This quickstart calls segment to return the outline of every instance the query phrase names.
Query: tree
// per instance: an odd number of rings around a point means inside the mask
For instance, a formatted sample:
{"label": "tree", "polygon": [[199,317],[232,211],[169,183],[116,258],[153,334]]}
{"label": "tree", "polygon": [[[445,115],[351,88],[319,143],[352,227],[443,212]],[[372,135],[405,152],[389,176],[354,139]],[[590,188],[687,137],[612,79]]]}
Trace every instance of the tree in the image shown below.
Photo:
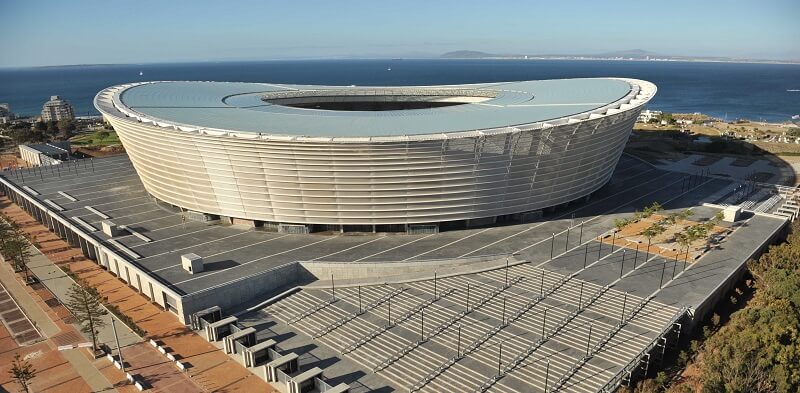
{"label": "tree", "polygon": [[59,131],[63,136],[66,139],[70,137],[73,130],[74,132],[75,128],[75,124],[74,122],[70,120],[65,119],[63,120],[58,121],[57,126],[57,127]]}
{"label": "tree", "polygon": [[101,141],[102,141],[109,137],[110,135],[110,133],[109,132],[105,130],[102,130],[97,133],[97,134]]}
{"label": "tree", "polygon": [[643,231],[642,235],[646,237],[648,240],[647,252],[649,253],[652,239],[665,231],[666,229],[663,224],[659,222],[655,222]]}
{"label": "tree", "polygon": [[47,131],[47,123],[46,123],[42,121],[39,121],[34,124],[34,127],[37,132],[38,131],[42,132]]}
{"label": "tree", "polygon": [[689,235],[685,232],[675,234],[675,239],[677,243],[681,246],[681,250],[686,250],[684,260],[688,259],[688,254],[690,246],[693,241]]}
{"label": "tree", "polygon": [[37,372],[27,360],[21,359],[20,354],[15,354],[9,374],[20,386],[25,393],[29,392],[29,388],[30,380],[36,376]]}
{"label": "tree", "polygon": [[104,327],[106,323],[103,317],[108,314],[107,310],[103,307],[100,295],[94,288],[82,285],[73,284],[68,291],[66,305],[72,312],[81,326],[81,331],[90,335],[92,339],[94,352],[98,350],[98,342],[97,337],[98,329]]}
{"label": "tree", "polygon": [[2,251],[3,255],[14,267],[15,271],[24,271],[26,282],[29,282],[30,274],[27,263],[32,254],[29,248],[29,243],[24,235],[24,231],[15,222],[6,223],[8,226],[7,233],[2,242],[3,247]]}
{"label": "tree", "polygon": [[8,239],[10,235],[11,231],[11,226],[9,225],[9,221],[5,214],[0,213],[0,250],[5,250],[5,245],[6,239]]}
{"label": "tree", "polygon": [[58,122],[53,120],[46,122],[46,131],[51,134],[55,134],[58,130]]}

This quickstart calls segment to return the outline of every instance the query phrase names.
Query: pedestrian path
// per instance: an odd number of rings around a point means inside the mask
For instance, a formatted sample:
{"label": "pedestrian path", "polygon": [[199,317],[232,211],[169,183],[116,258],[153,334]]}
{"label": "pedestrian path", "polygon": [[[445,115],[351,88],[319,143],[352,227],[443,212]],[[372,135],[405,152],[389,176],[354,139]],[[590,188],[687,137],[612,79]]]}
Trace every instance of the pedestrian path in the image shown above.
{"label": "pedestrian path", "polygon": [[[8,264],[2,263],[0,267],[0,281],[14,297],[21,309],[36,326],[47,341],[42,341],[35,345],[23,347],[27,353],[41,353],[41,357],[48,362],[55,362],[63,368],[68,364],[72,370],[61,370],[62,376],[48,374],[46,378],[40,378],[34,381],[34,390],[41,391],[50,384],[59,383],[63,380],[70,381],[65,387],[71,386],[76,390],[67,390],[74,393],[83,392],[119,391],[113,385],[123,380],[123,376],[110,377],[97,368],[101,361],[93,362],[84,351],[58,351],[57,346],[66,342],[57,340],[69,334],[79,334],[71,325],[64,324],[54,312],[47,310],[48,306],[36,300],[34,291],[29,287],[23,286],[21,282],[16,279],[15,275]],[[76,379],[85,383],[82,384],[71,380]],[[35,363],[40,371],[42,366]],[[3,327],[2,332],[9,334]],[[3,376],[8,373],[3,372]]]}
{"label": "pedestrian path", "polygon": [[[156,351],[123,324],[117,323],[125,363],[152,385],[155,391],[182,392],[212,391],[216,392],[271,391],[269,385],[182,324],[175,316],[152,303],[92,261],[85,258],[79,249],[73,248],[15,205],[2,198],[2,211],[19,224],[39,247],[31,261],[31,269],[59,298],[72,283],[70,278],[60,267],[67,268],[90,285],[96,288],[102,296],[132,319],[147,333],[147,337],[158,340],[171,349],[173,354],[189,367],[186,373],[182,373],[162,355]],[[110,323],[100,334],[101,341],[109,343],[111,348],[116,348]],[[132,357],[125,356],[126,351],[131,351]]]}

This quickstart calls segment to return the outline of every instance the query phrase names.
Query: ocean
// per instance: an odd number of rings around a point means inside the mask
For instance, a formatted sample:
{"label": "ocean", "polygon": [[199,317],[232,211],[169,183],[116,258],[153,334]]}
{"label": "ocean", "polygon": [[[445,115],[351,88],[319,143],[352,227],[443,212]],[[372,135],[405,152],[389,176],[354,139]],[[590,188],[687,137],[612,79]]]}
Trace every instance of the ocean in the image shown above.
{"label": "ocean", "polygon": [[730,120],[745,118],[753,120],[784,121],[800,113],[800,65],[679,62],[533,60],[512,60],[389,59],[383,60],[326,60],[188,63],[174,64],[101,65],[0,69],[0,103],[8,102],[15,113],[22,115],[37,115],[50,95],[60,95],[72,103],[78,116],[99,114],[92,105],[93,96],[100,90],[111,85],[140,81],[163,80],[197,80],[339,85],[410,85],[455,84],[543,79],[616,76],[648,80],[658,85],[658,93],[648,105],[649,109],[673,112],[699,112]]}

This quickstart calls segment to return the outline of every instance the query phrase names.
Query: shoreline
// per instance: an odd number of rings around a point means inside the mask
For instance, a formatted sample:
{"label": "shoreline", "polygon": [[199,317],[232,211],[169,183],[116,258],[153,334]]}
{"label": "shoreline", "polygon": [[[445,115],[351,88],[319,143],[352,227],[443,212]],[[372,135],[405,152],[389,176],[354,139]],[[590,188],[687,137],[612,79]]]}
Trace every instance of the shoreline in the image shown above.
{"label": "shoreline", "polygon": [[79,68],[173,65],[182,65],[220,63],[239,63],[325,61],[391,61],[422,60],[426,61],[439,60],[443,61],[458,60],[474,60],[545,61],[594,61],[654,63],[711,63],[744,64],[787,65],[800,65],[800,60],[766,60],[752,59],[730,60],[698,58],[694,59],[662,58],[652,59],[630,58],[614,58],[570,56],[559,57],[505,56],[473,57],[394,57],[389,56],[385,57],[313,57],[239,60],[233,59],[164,62],[118,63],[99,63],[79,64],[4,66],[0,67],[0,71],[13,71],[36,70],[59,68]]}

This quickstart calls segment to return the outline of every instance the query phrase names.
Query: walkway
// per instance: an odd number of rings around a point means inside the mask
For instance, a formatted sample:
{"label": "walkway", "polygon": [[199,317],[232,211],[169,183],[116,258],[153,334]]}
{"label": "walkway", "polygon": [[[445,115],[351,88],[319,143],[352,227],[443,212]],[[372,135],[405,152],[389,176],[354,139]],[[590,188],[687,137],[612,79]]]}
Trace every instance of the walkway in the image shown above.
{"label": "walkway", "polygon": [[[22,285],[21,279],[15,275],[8,264],[2,263],[0,267],[0,280],[9,293],[42,334],[45,340],[31,345],[19,346],[14,340],[4,326],[0,326],[0,383],[16,391],[17,385],[9,379],[7,371],[15,353],[19,353],[23,358],[27,357],[39,373],[33,381],[33,390],[39,392],[53,391],[88,392],[115,391],[132,392],[124,387],[124,376],[120,373],[105,359],[92,359],[86,350],[57,351],[57,347],[61,345],[74,344],[85,341],[73,326],[65,322],[60,314],[47,305],[39,295],[40,291],[32,287]],[[115,390],[115,386],[123,388]]]}
{"label": "walkway", "polygon": [[[161,341],[182,362],[189,365],[187,374],[182,373],[162,355],[150,347],[122,324],[117,324],[125,362],[129,365],[129,371],[133,374],[139,374],[157,390],[173,392],[194,392],[200,390],[219,392],[272,391],[269,385],[182,324],[174,315],[162,309],[119,280],[113,275],[82,255],[81,250],[70,246],[6,198],[1,198],[0,204],[4,213],[21,225],[41,251],[32,258],[31,269],[59,297],[71,284],[71,278],[62,272],[59,267],[67,268],[94,287],[112,304],[135,321],[139,327],[147,332],[148,337]],[[101,334],[102,341],[110,344],[114,348],[110,322]]]}

